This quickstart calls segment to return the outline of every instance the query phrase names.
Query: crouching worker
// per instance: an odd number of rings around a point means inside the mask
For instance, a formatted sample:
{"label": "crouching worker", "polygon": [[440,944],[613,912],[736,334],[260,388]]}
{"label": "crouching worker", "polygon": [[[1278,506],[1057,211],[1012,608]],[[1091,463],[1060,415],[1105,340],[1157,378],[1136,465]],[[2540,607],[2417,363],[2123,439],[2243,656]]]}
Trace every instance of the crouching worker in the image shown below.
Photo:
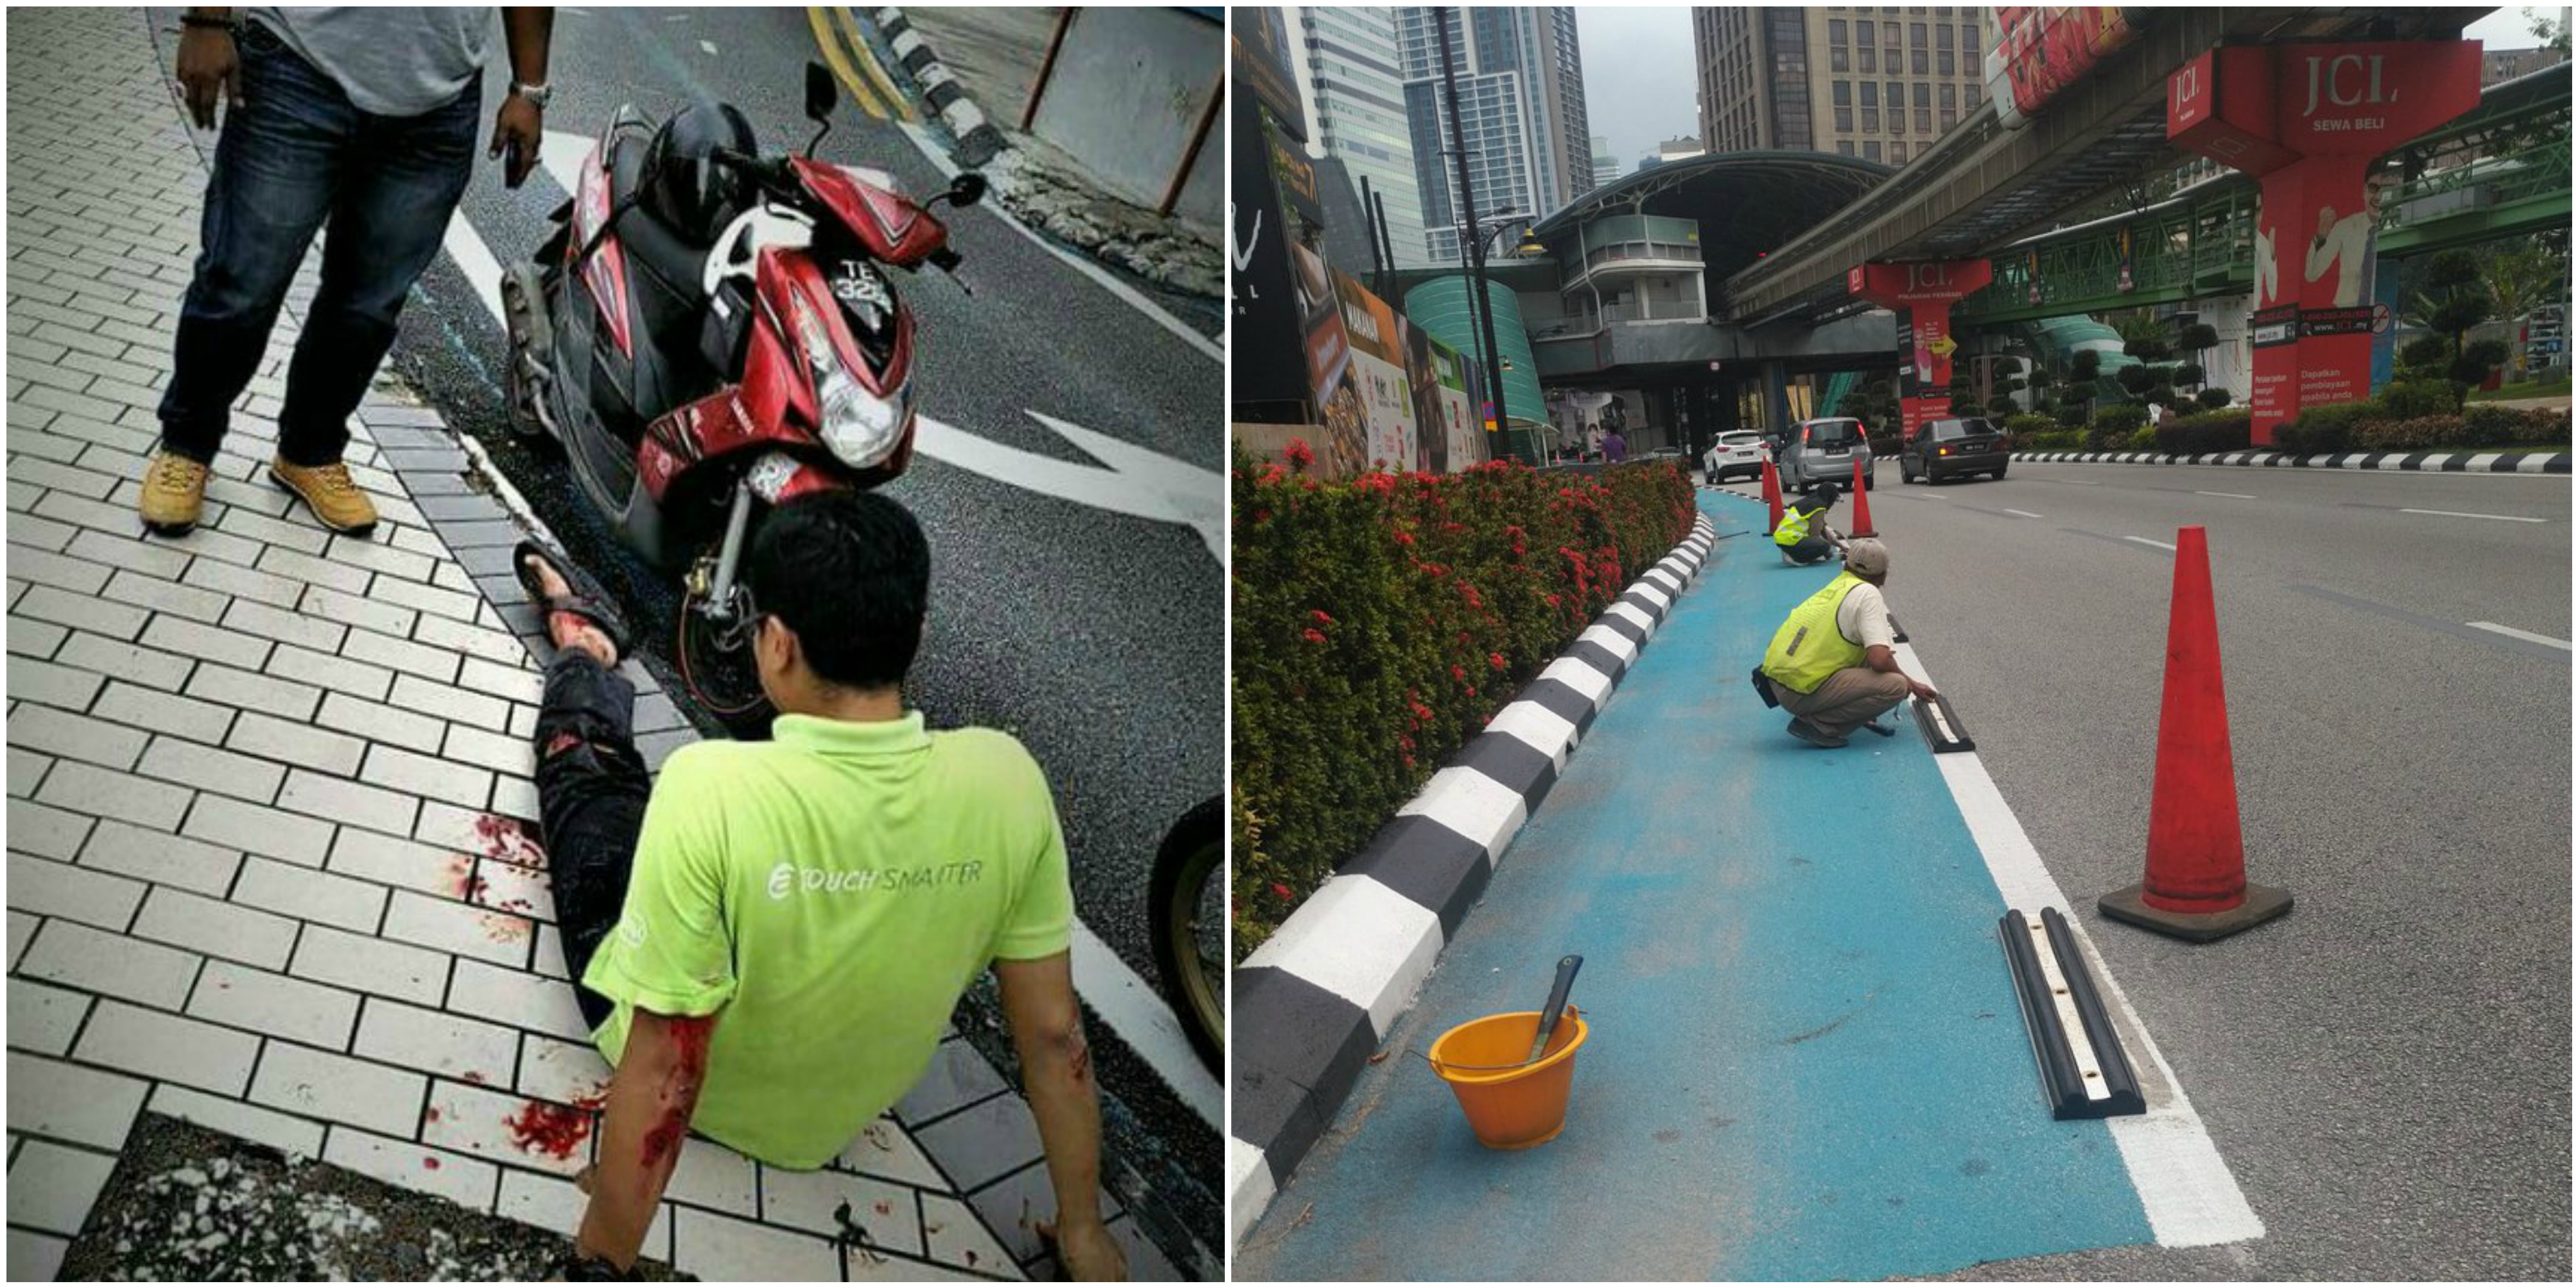
{"label": "crouching worker", "polygon": [[1773,538],[1784,559],[1795,565],[1810,565],[1821,561],[1842,545],[1842,538],[1825,523],[1825,516],[1839,497],[1839,489],[1833,483],[1823,483],[1810,496],[1794,500],[1787,505]]}
{"label": "crouching worker", "polygon": [[1934,689],[1905,675],[1893,654],[1893,631],[1882,591],[1888,572],[1888,554],[1880,540],[1863,538],[1846,541],[1844,571],[1792,611],[1774,635],[1760,670],[1777,702],[1792,714],[1788,733],[1818,747],[1835,748],[1847,745],[1847,734],[1913,695],[1932,696]]}
{"label": "crouching worker", "polygon": [[632,741],[633,688],[616,672],[626,628],[592,581],[557,553],[523,542],[516,563],[555,645],[535,734],[542,825],[569,975],[600,1052],[615,1068],[568,1279],[609,1280],[631,1272],[685,1138],[693,1130],[774,1167],[812,1171],[837,1157],[924,1073],[960,995],[990,966],[995,972],[1055,1194],[1054,1243],[1070,1277],[1112,1281],[1126,1269],[1098,1208],[1099,1107],[1068,963],[1072,907],[1064,841],[1041,768],[1012,737],[985,729],[927,732],[922,713],[904,709],[900,685],[923,637],[930,568],[925,535],[903,507],[878,494],[826,493],[783,504],[762,525],[745,559],[759,681],[779,712],[772,742],[706,741],[676,751],[655,785]]}

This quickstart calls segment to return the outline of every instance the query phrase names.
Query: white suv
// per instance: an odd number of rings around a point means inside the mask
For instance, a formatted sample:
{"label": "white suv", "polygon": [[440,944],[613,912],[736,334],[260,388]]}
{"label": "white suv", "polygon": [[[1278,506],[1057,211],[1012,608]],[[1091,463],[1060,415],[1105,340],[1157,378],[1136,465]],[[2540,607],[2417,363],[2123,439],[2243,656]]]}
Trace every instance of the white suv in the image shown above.
{"label": "white suv", "polygon": [[1722,433],[1704,457],[1703,467],[1711,484],[1721,483],[1738,474],[1751,478],[1758,478],[1768,454],[1767,445],[1759,432],[1741,431]]}

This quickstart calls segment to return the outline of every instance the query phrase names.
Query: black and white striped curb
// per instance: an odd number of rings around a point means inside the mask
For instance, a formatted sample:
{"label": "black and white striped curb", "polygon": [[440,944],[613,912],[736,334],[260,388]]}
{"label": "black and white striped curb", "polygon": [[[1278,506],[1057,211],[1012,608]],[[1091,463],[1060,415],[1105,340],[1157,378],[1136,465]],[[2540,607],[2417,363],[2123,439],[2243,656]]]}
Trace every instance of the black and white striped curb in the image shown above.
{"label": "black and white striped curb", "polygon": [[1411,1004],[1448,938],[1456,933],[1515,834],[1543,801],[1579,740],[1714,547],[1717,533],[1702,514],[1683,543],[1646,572],[1441,770],[1358,855],[1340,869],[1234,972],[1227,1179],[1232,1239],[1238,1242],[1326,1129],[1376,1047]]}
{"label": "black and white striped curb", "polygon": [[967,168],[981,167],[1010,145],[912,26],[901,7],[883,7],[872,10],[876,27],[891,48],[904,71],[920,89],[924,103],[942,119],[958,142],[955,160]]}
{"label": "black and white striped curb", "polygon": [[2393,451],[2295,455],[2276,451],[2249,450],[2188,455],[2146,452],[2050,452],[2014,454],[2014,461],[2050,462],[2219,465],[2395,471],[2427,471],[2479,473],[2570,474],[2571,454],[2565,453]]}

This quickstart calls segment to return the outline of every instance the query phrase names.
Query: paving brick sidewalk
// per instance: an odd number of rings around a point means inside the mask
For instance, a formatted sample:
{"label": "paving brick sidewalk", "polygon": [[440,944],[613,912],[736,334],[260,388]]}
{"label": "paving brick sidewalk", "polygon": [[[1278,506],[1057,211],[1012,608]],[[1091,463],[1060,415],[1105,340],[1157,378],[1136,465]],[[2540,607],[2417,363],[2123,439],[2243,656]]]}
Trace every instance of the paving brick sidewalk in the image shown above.
{"label": "paving brick sidewalk", "polygon": [[[382,390],[364,406],[350,463],[385,519],[368,541],[330,535],[264,481],[282,370],[320,251],[311,258],[217,466],[204,525],[184,541],[143,541],[133,510],[196,239],[203,162],[171,103],[140,11],[23,9],[8,18],[7,589],[8,1276],[49,1280],[140,1110],[162,1111],[553,1230],[570,1230],[581,1204],[568,1179],[594,1144],[561,1158],[515,1146],[508,1121],[536,1104],[579,1105],[610,1072],[583,1037],[536,847],[529,747],[541,677],[526,641],[536,622],[505,568],[517,531],[466,476],[463,455],[433,413]],[[1027,1106],[964,1041],[951,1039],[915,1092],[823,1172],[773,1171],[704,1139],[687,1146],[645,1253],[707,1278],[834,1279],[1013,1276],[1040,1256],[1028,1219],[1053,1207]],[[632,663],[645,750],[656,762],[695,734]],[[845,1250],[830,1237],[843,1200],[878,1251]],[[1119,1218],[1141,1276],[1163,1263]]]}

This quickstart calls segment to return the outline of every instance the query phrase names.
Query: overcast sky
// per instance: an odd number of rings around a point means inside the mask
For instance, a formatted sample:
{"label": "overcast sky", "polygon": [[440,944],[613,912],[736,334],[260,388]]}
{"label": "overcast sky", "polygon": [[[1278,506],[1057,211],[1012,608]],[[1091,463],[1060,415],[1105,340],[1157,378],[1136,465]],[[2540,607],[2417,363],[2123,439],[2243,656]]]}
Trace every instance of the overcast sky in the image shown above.
{"label": "overcast sky", "polygon": [[[1583,4],[1576,12],[1586,84],[1586,106],[1591,132],[1606,137],[1623,175],[1665,138],[1697,134],[1698,124],[1691,15],[1688,7],[1637,8]],[[2528,48],[2538,43],[2520,6],[2501,7],[2466,30],[2467,37],[2485,40],[2488,49]]]}

